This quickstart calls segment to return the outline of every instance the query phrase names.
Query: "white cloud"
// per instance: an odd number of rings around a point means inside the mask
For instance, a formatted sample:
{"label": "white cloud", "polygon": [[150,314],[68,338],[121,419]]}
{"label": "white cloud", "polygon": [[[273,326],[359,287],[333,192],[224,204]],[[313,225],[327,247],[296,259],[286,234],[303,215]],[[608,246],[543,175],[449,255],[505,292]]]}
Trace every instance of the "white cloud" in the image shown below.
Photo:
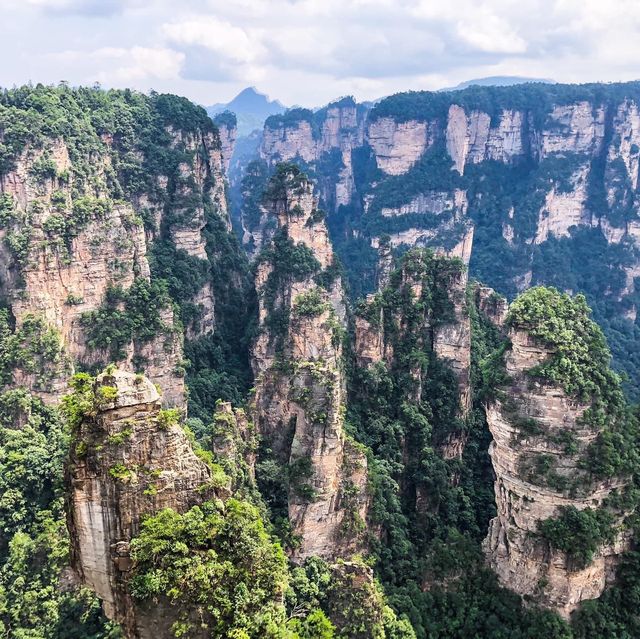
{"label": "white cloud", "polygon": [[210,50],[221,56],[235,61],[242,64],[253,62],[264,56],[266,52],[260,41],[258,34],[233,25],[229,22],[220,20],[214,17],[203,16],[198,19],[163,24],[161,31],[172,43],[185,46],[199,46]]}
{"label": "white cloud", "polygon": [[[635,0],[451,0],[440,2],[436,0],[184,0],[178,5],[170,0],[0,0],[6,28],[0,43],[0,55],[13,61],[0,72],[0,86],[29,80],[54,82],[62,78],[78,83],[99,79],[106,85],[126,85],[147,89],[149,84],[182,93],[206,103],[225,100],[250,83],[288,103],[317,104],[350,92],[365,100],[403,89],[435,88],[486,75],[526,75],[572,81],[629,79],[639,75],[636,62],[640,55],[640,4]],[[77,55],[56,54],[62,42]],[[109,20],[95,20],[108,14]]]}
{"label": "white cloud", "polygon": [[134,86],[136,82],[154,80],[178,80],[185,57],[184,53],[165,48],[150,48],[137,46],[132,48],[110,47],[104,47],[89,52],[74,50],[68,50],[54,54],[50,57],[60,65],[71,66],[78,66],[84,68],[86,75],[83,81],[88,82],[98,81],[118,86],[129,85]]}
{"label": "white cloud", "polygon": [[480,15],[476,15],[472,20],[463,18],[456,26],[456,31],[461,40],[480,51],[487,52],[515,54],[525,53],[527,46],[526,41],[516,33],[504,19],[487,11],[483,11]]}

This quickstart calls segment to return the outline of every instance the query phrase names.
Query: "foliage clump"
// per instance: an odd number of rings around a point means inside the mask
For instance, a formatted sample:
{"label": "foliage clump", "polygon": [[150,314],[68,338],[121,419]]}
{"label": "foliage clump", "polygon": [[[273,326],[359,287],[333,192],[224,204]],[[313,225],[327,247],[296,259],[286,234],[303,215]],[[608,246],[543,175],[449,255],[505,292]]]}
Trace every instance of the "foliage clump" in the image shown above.
{"label": "foliage clump", "polygon": [[69,369],[69,363],[64,355],[60,335],[56,329],[48,325],[44,319],[33,314],[25,315],[19,328],[13,329],[9,310],[0,308],[0,385],[9,384],[13,379],[14,371],[18,368],[27,373],[35,375],[35,389],[40,390],[47,390],[51,380],[57,376],[65,374]]}
{"label": "foliage clump", "polygon": [[106,349],[111,360],[121,360],[126,356],[125,349],[132,341],[142,343],[149,342],[159,335],[170,332],[170,328],[162,320],[162,311],[172,305],[165,282],[161,280],[148,281],[140,277],[135,279],[130,288],[124,291],[121,287],[110,287],[107,291],[104,303],[99,309],[83,313],[82,323],[87,333],[89,346],[95,349]]}
{"label": "foliage clump", "polygon": [[605,543],[611,543],[615,538],[614,516],[604,508],[579,510],[572,506],[562,507],[559,516],[547,519],[539,523],[539,531],[543,538],[547,540],[551,547],[565,552],[575,568],[580,569],[590,564],[596,551]]}
{"label": "foliage clump", "polygon": [[584,401],[596,398],[609,398],[619,387],[619,378],[610,368],[610,353],[601,329],[591,318],[591,311],[584,296],[580,294],[572,297],[553,288],[535,287],[521,294],[510,306],[507,323],[512,328],[524,330],[540,341],[551,350],[551,358],[529,371],[531,375],[545,379],[562,386],[567,394],[575,396]]}
{"label": "foliage clump", "polygon": [[[130,543],[134,563],[131,587],[134,597],[140,600],[162,597],[174,606],[179,620],[175,627],[187,633],[191,624],[205,624],[214,636],[229,637],[244,636],[253,638],[278,637],[278,628],[285,623],[285,611],[282,601],[288,582],[287,563],[282,549],[268,534],[256,508],[245,502],[231,499],[224,504],[207,503],[193,508],[181,515],[170,509],[165,509],[143,521],[139,535]],[[188,611],[200,608],[201,618],[191,618]]]}
{"label": "foliage clump", "polygon": [[293,309],[296,315],[300,317],[316,317],[331,309],[331,305],[325,298],[321,290],[316,287],[308,292],[299,294],[293,301]]}

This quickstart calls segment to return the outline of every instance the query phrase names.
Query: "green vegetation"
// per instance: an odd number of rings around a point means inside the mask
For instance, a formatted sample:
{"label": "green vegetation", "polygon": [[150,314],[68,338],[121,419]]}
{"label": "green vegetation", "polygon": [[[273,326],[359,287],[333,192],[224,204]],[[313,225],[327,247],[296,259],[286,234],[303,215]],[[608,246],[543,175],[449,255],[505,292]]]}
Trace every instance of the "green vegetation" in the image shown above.
{"label": "green vegetation", "polygon": [[102,615],[97,598],[85,588],[63,589],[59,587],[60,573],[69,563],[69,542],[63,506],[63,464],[68,448],[68,434],[56,411],[43,405],[41,401],[22,389],[0,392],[0,636],[39,639],[116,639],[121,635]]}
{"label": "green vegetation", "polygon": [[265,128],[276,129],[287,127],[294,127],[298,125],[302,122],[306,122],[313,126],[312,130],[315,130],[315,120],[313,111],[303,108],[293,108],[287,110],[285,113],[272,115],[267,118],[265,122]]}
{"label": "green vegetation", "polygon": [[224,126],[231,129],[237,126],[237,119],[235,114],[228,110],[222,112],[217,114],[213,118],[213,122],[217,127]]}
{"label": "green vegetation", "polygon": [[445,117],[452,102],[470,110],[486,111],[494,120],[505,110],[524,110],[532,113],[535,123],[539,126],[545,123],[547,115],[554,105],[562,105],[582,101],[588,101],[593,104],[599,104],[605,101],[620,101],[625,98],[640,98],[640,83],[636,82],[606,84],[560,84],[528,83],[502,87],[486,86],[472,86],[460,91],[446,92],[415,91],[395,94],[378,102],[370,115],[371,119],[390,117],[401,122],[414,119],[423,120]]}
{"label": "green vegetation", "polygon": [[[508,597],[483,570],[479,544],[494,509],[490,463],[487,454],[489,439],[479,395],[474,409],[466,420],[461,420],[457,383],[450,369],[432,353],[433,330],[454,320],[451,289],[464,266],[458,261],[436,256],[431,251],[413,250],[404,255],[398,270],[391,274],[390,284],[369,303],[360,305],[356,312],[378,326],[381,309],[386,345],[394,355],[391,365],[379,362],[366,368],[350,368],[347,422],[355,437],[370,448],[368,464],[372,496],[372,520],[383,531],[379,538],[371,539],[376,571],[395,611],[406,614],[418,638],[491,636],[486,620],[494,616],[515,633],[526,627],[522,609],[504,600]],[[501,340],[476,314],[474,318],[474,380],[481,385],[483,362]],[[468,439],[463,459],[445,460],[439,451],[450,436]],[[435,572],[427,592],[423,588],[425,576]],[[412,283],[418,285],[419,295],[413,294]],[[483,582],[482,590],[476,590],[476,582]],[[441,583],[451,583],[445,590]]]}
{"label": "green vegetation", "polygon": [[305,187],[309,179],[306,173],[302,171],[297,164],[285,162],[277,163],[275,171],[270,177],[263,195],[263,201],[272,202],[287,201],[289,192],[291,192],[295,195],[302,194]]}
{"label": "green vegetation", "polygon": [[331,309],[330,303],[324,298],[323,293],[320,289],[316,288],[299,295],[293,300],[293,312],[299,317],[313,317],[318,316]]}
{"label": "green vegetation", "polygon": [[507,322],[510,327],[524,330],[550,349],[553,353],[550,359],[528,372],[533,376],[539,377],[562,386],[567,394],[576,396],[584,402],[596,398],[606,400],[610,394],[614,394],[619,385],[619,379],[610,369],[610,354],[602,331],[590,317],[590,310],[583,295],[570,296],[551,288],[537,287],[528,290],[517,298],[511,305]]}
{"label": "green vegetation", "polygon": [[613,542],[615,535],[613,515],[603,509],[594,510],[590,508],[579,510],[572,506],[562,508],[559,517],[547,519],[539,524],[539,532],[548,542],[552,548],[564,551],[577,569],[583,568],[590,564],[594,554],[603,544]]}
{"label": "green vegetation", "polygon": [[[285,623],[285,610],[281,603],[288,581],[286,558],[279,545],[273,541],[265,530],[257,509],[249,504],[230,499],[224,505],[208,504],[193,508],[182,516],[168,509],[144,520],[139,536],[132,541],[133,575],[131,586],[134,596],[139,599],[162,596],[175,608],[177,620],[173,627],[176,636],[188,636],[191,624],[204,623],[214,636],[229,637],[245,636],[258,638],[281,636],[279,630]],[[201,610],[200,618],[190,618],[189,614],[197,605]]]}
{"label": "green vegetation", "polygon": [[[370,555],[331,566],[315,557],[296,567],[288,564],[274,533],[294,549],[285,503],[288,490],[312,502],[312,459],[301,454],[285,466],[248,425],[246,439],[233,432],[230,414],[212,414],[219,398],[243,405],[252,382],[247,349],[255,335],[256,304],[249,266],[210,196],[212,176],[200,183],[183,172],[210,144],[187,149],[180,132],[215,136],[215,127],[200,108],[176,96],[36,86],[0,93],[0,176],[9,171],[25,148],[38,154],[31,178],[52,183],[51,214],[42,227],[49,246],[65,247],[91,220],[101,220],[134,196],[145,195],[151,207],[139,212],[147,231],[153,232],[150,282],[139,273],[128,290],[112,285],[102,307],[83,318],[90,345],[119,360],[131,343],[142,345],[170,330],[161,319],[170,308],[187,335],[184,358],[175,371],[187,377],[190,417],[183,426],[198,457],[213,470],[212,487],[234,491],[234,498],[204,504],[181,514],[166,509],[146,518],[133,545],[133,593],[142,604],[166,606],[175,613],[174,635],[186,637],[203,622],[211,635],[230,638],[333,639],[579,639],[596,636],[629,639],[640,634],[636,611],[640,595],[638,556],[633,551],[621,562],[618,586],[580,608],[570,624],[528,605],[504,589],[485,567],[480,545],[495,509],[483,403],[503,393],[505,344],[499,331],[456,288],[464,265],[423,250],[408,251],[385,288],[355,311],[384,333],[387,358],[365,368],[348,359],[347,445],[367,452],[372,521],[347,518],[347,532],[370,532]],[[369,148],[355,150],[352,159],[357,195],[352,204],[337,210],[327,201],[328,224],[355,296],[373,290],[377,258],[370,239],[411,227],[437,232],[433,243],[451,247],[464,229],[451,210],[388,219],[381,208],[402,205],[421,193],[466,192],[476,237],[471,271],[513,298],[517,277],[532,269],[532,280],[586,293],[573,299],[553,289],[533,288],[514,303],[508,325],[526,330],[555,352],[532,372],[532,378],[561,385],[572,396],[591,405],[583,420],[601,431],[582,457],[582,472],[590,479],[629,476],[631,485],[598,510],[568,508],[540,525],[539,537],[569,555],[576,568],[588,564],[599,547],[614,538],[619,513],[636,502],[638,412],[627,408],[602,333],[589,317],[588,301],[610,337],[619,365],[640,376],[640,332],[619,313],[640,301],[633,296],[618,302],[634,252],[628,244],[608,245],[600,229],[572,229],[568,237],[529,244],[548,186],[569,193],[574,171],[587,160],[580,156],[473,165],[458,176],[439,139],[403,177],[382,175]],[[60,415],[20,389],[0,393],[0,634],[21,639],[115,639],[119,632],[101,616],[97,600],[86,591],[59,589],[59,574],[68,562],[68,540],[63,518],[61,476],[70,438],[84,420],[115,399],[115,388],[84,373],[74,376]],[[621,86],[477,88],[454,94],[416,93],[381,100],[370,116],[407,119],[444,118],[452,101],[488,112],[494,121],[503,108],[527,108],[535,125],[545,121],[552,103],[640,94],[640,83]],[[327,310],[326,294],[341,271],[338,262],[323,271],[312,252],[279,229],[263,257],[274,265],[262,291],[278,353],[286,351],[286,334],[297,318],[317,316]],[[10,312],[0,311],[0,383],[11,384],[17,366],[43,379],[66,365],[57,335],[42,319],[27,316],[16,331]],[[288,194],[305,189],[308,175],[332,193],[343,159],[335,152],[310,165],[308,174],[288,163],[271,170],[264,162],[254,162],[243,183],[249,229],[257,228],[266,196],[290,206]],[[471,316],[473,409],[462,418],[455,372],[433,352],[435,331],[455,321],[454,302]],[[605,212],[621,227],[635,215],[620,162],[607,167],[595,157],[588,209]],[[0,223],[17,262],[25,265],[34,246],[33,219],[41,210],[18,211],[12,198],[1,196]],[[203,211],[206,261],[176,248],[172,230],[199,222]],[[316,137],[325,111],[294,110],[270,120],[272,127],[308,121]],[[327,422],[327,409],[300,386],[291,396],[318,426]],[[215,300],[214,332],[199,332],[206,310],[192,301],[210,289]],[[547,455],[532,459],[532,472],[566,490]],[[52,139],[62,139],[69,149],[71,168],[58,172],[51,150]],[[282,298],[290,283],[313,278],[317,287],[289,301]],[[126,482],[141,470],[116,461],[108,471],[114,480]],[[108,446],[127,446],[133,430],[124,426],[105,441]],[[537,421],[521,419],[517,425],[527,436],[548,436]],[[182,423],[182,415],[172,409],[159,412],[160,429]],[[571,433],[555,435],[554,443],[574,455],[576,442]],[[614,204],[603,199],[605,169],[613,173]],[[74,441],[74,454],[81,459],[91,452],[91,438]],[[260,495],[247,460],[257,452]],[[340,490],[347,510],[355,488],[345,481]],[[305,363],[301,375],[322,375],[322,369]],[[104,172],[95,172],[95,157],[110,159]],[[464,441],[461,459],[444,451]],[[154,496],[159,488],[148,482],[144,494]],[[232,115],[222,114],[218,123],[232,125]],[[71,293],[67,305],[83,303]],[[325,217],[319,208],[310,225]],[[126,224],[141,224],[136,214]]]}
{"label": "green vegetation", "polygon": [[5,309],[0,309],[0,385],[11,383],[15,369],[19,368],[23,372],[34,376],[36,390],[48,390],[50,383],[55,377],[69,372],[69,365],[63,354],[60,336],[55,329],[47,325],[44,319],[30,314],[26,314],[21,325],[17,330],[12,330],[9,312]]}
{"label": "green vegetation", "polygon": [[[547,360],[527,372],[532,376],[562,386],[568,394],[589,405],[582,418],[583,422],[599,431],[598,436],[582,454],[582,466],[594,478],[612,477],[616,475],[629,476],[639,471],[640,459],[636,446],[638,427],[638,416],[627,406],[621,388],[619,376],[609,368],[610,354],[602,331],[592,319],[584,296],[563,294],[552,288],[536,287],[525,292],[512,303],[507,320],[509,326],[526,331],[553,353]],[[537,474],[553,478],[553,470],[544,459],[539,459]],[[558,478],[550,483],[560,489],[568,489]],[[583,480],[576,477],[578,483]]]}
{"label": "green vegetation", "polygon": [[[272,266],[261,292],[267,312],[266,325],[274,342],[276,351],[281,354],[284,347],[284,339],[289,326],[290,310],[285,301],[284,295],[292,282],[302,281],[313,275],[321,275],[320,264],[309,247],[302,243],[294,243],[289,236],[287,225],[277,230],[270,245],[263,250],[258,258],[258,263],[267,262]],[[308,177],[294,165],[279,163],[274,174],[270,179],[263,198],[273,202],[284,201],[284,205],[289,207],[288,194],[304,187]],[[294,301],[294,310],[297,303],[301,304],[302,314],[317,314],[321,303],[319,290],[316,295],[312,292],[299,296],[301,299]]]}
{"label": "green vegetation", "polygon": [[100,309],[85,313],[81,319],[86,331],[89,345],[95,349],[106,349],[111,360],[121,360],[126,356],[125,349],[132,341],[144,343],[153,339],[159,334],[172,331],[162,320],[160,313],[172,303],[168,293],[167,284],[160,280],[149,282],[142,278],[137,278],[127,291],[119,287],[109,287],[103,305]]}

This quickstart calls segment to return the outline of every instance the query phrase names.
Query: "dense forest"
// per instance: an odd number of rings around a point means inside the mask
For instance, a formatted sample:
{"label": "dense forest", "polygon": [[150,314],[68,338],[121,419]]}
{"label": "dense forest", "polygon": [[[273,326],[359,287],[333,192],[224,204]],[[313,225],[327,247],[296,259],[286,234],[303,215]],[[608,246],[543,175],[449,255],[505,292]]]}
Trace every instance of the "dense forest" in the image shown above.
{"label": "dense forest", "polygon": [[[611,369],[607,335],[620,367],[636,382],[637,334],[612,300],[622,287],[632,248],[607,243],[599,228],[581,229],[538,245],[507,245],[494,216],[513,203],[518,233],[531,235],[542,182],[572,174],[575,158],[550,158],[535,165],[477,164],[461,175],[446,166],[443,145],[433,145],[404,176],[382,175],[366,148],[353,153],[356,186],[371,195],[367,216],[358,202],[323,213],[313,195],[313,179],[329,179],[336,166],[252,163],[243,181],[244,222],[256,228],[265,217],[270,234],[251,262],[230,228],[217,129],[203,109],[178,96],[37,85],[0,93],[0,294],[0,636],[19,639],[130,639],[78,574],[70,476],[86,466],[107,485],[155,504],[162,473],[127,465],[133,441],[151,427],[157,443],[172,435],[186,445],[209,480],[186,508],[158,508],[141,516],[127,547],[126,593],[132,610],[170,612],[171,624],[155,636],[306,639],[631,638],[640,635],[636,504],[639,493],[638,410],[626,400],[621,377]],[[489,408],[498,406],[513,428],[506,444],[516,450],[533,440],[557,452],[555,461],[538,454],[533,467],[516,467],[524,482],[570,505],[541,520],[533,534],[548,564],[559,557],[568,578],[611,555],[609,586],[599,598],[577,601],[570,615],[559,614],[538,592],[522,596],[507,587],[487,563],[486,535],[496,511],[495,425],[488,423]],[[343,556],[299,556],[291,505],[308,509],[320,499],[312,472],[330,453],[311,444],[312,454],[283,456],[277,444],[292,446],[291,422],[275,435],[256,426],[268,421],[256,399],[269,381],[299,425],[305,418],[322,433],[335,426],[343,451],[338,503],[346,514],[336,546],[353,549]],[[377,236],[383,249],[390,234],[425,220],[382,216],[426,188],[467,189],[478,248],[469,265],[428,248],[397,247],[386,266],[367,240]],[[596,85],[572,88],[473,89],[460,94],[465,106],[497,116],[504,107],[532,109],[541,119],[552,105],[613,95]],[[145,415],[127,414],[118,432],[101,431],[118,401],[118,369],[137,387],[160,370],[171,385],[185,384],[187,400],[144,402]],[[376,105],[370,118],[446,117],[450,95],[416,93],[390,97]],[[535,392],[548,392],[580,415],[562,434],[563,417],[522,416]],[[107,255],[104,292],[93,305],[78,290],[87,265]],[[306,119],[317,133],[325,113],[298,110],[269,118],[271,127]],[[534,286],[521,293],[513,284],[524,250],[532,264]],[[518,369],[516,359],[522,334],[525,347],[546,354],[535,366]],[[50,271],[69,284],[60,300],[42,285]],[[331,352],[337,361],[295,355],[292,344],[301,334],[311,354]],[[352,506],[361,496],[352,477],[364,473],[364,518]],[[256,352],[262,338],[273,357],[264,369]],[[607,496],[584,508],[579,500],[605,490]],[[454,244],[459,230],[454,224],[440,240]],[[565,461],[576,462],[574,478],[562,474]],[[81,251],[102,228],[93,253]],[[73,336],[59,317],[73,319]]]}

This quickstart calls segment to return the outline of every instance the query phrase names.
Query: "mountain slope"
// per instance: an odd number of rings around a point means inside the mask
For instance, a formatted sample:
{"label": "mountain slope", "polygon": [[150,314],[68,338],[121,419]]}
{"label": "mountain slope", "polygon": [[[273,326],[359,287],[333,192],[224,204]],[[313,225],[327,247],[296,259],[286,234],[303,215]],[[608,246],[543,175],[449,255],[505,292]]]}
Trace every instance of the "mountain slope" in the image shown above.
{"label": "mountain slope", "polygon": [[284,112],[287,108],[277,100],[271,100],[264,94],[260,93],[253,87],[247,87],[228,103],[215,104],[206,108],[207,113],[212,117],[224,111],[230,111],[236,115],[239,135],[244,136],[249,135],[252,131],[262,128],[267,117]]}

